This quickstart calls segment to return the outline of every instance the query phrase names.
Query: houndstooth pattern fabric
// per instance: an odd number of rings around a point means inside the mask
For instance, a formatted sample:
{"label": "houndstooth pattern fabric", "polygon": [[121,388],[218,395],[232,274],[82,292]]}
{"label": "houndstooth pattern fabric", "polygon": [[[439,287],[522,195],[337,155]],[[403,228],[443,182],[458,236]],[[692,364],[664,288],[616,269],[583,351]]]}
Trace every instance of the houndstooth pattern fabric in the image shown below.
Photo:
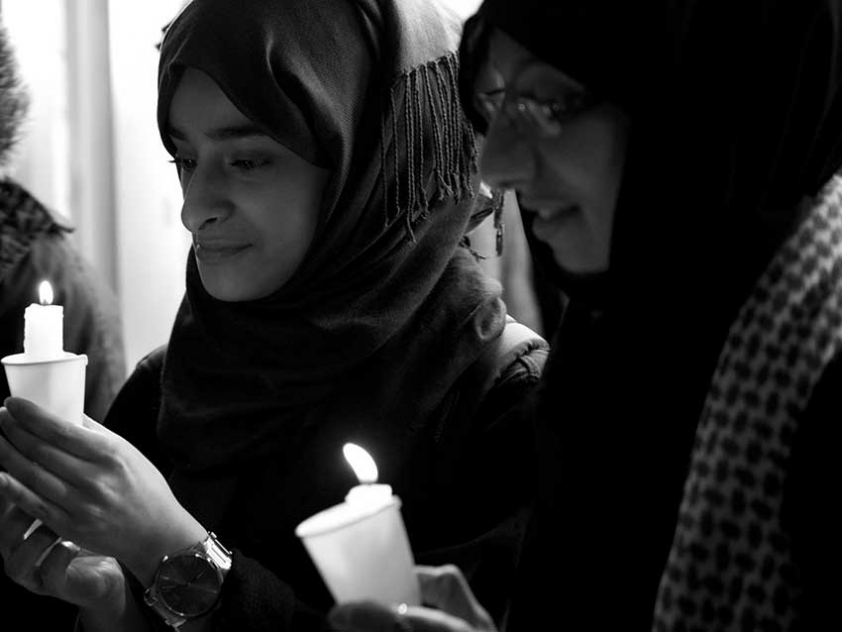
{"label": "houndstooth pattern fabric", "polygon": [[756,285],[731,328],[717,366],[697,430],[672,548],[660,583],[653,624],[654,632],[777,630],[796,630],[799,617],[799,572],[792,559],[789,536],[781,524],[781,506],[793,438],[813,390],[831,359],[842,351],[842,181],[836,176],[825,188],[795,234],[782,246]]}
{"label": "houndstooth pattern fabric", "polygon": [[23,187],[11,180],[0,181],[0,282],[4,279],[9,271],[29,252],[31,242],[42,234],[59,232],[68,229],[58,224],[48,211]]}

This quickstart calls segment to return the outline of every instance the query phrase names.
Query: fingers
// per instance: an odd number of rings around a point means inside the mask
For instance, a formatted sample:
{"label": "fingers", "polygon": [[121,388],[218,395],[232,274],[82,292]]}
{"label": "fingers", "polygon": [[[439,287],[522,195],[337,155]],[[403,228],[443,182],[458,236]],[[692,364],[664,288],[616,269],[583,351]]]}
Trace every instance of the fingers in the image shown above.
{"label": "fingers", "polygon": [[40,582],[47,594],[58,595],[62,594],[66,581],[69,565],[80,554],[80,548],[72,542],[65,540],[59,540],[52,548],[40,564]]}
{"label": "fingers", "polygon": [[398,613],[402,620],[405,629],[414,632],[492,632],[496,629],[492,623],[487,627],[475,626],[463,619],[439,610],[414,606],[408,606],[402,616]]}
{"label": "fingers", "polygon": [[396,623],[400,616],[394,610],[373,602],[366,601],[342,604],[334,607],[329,614],[329,621],[333,629],[350,632],[398,632],[402,629]]}
{"label": "fingers", "polygon": [[0,494],[13,503],[22,511],[32,517],[39,519],[48,524],[60,529],[69,522],[69,516],[65,510],[53,503],[46,500],[32,491],[8,473],[2,472],[0,476]]}
{"label": "fingers", "polygon": [[4,564],[5,572],[12,580],[34,592],[44,594],[39,571],[39,564],[47,556],[58,541],[58,536],[50,529],[43,525],[33,531],[26,539],[21,541],[14,547],[6,558]]}
{"label": "fingers", "polygon": [[480,632],[480,630],[472,627],[465,621],[441,611],[421,607],[405,606],[391,608],[372,602],[367,601],[337,605],[329,612],[329,622],[334,630],[345,632]]}
{"label": "fingers", "polygon": [[[85,471],[85,462],[73,455],[49,443],[31,432],[22,424],[12,417],[8,410],[0,408],[0,423],[7,437],[8,443],[28,461],[36,463],[59,478],[73,483],[80,477],[80,473]],[[6,464],[6,459],[13,458],[9,453],[0,453],[0,463]],[[19,472],[14,472],[15,476],[22,480],[24,476]]]}
{"label": "fingers", "polygon": [[104,436],[120,436],[115,433],[90,417],[86,415],[83,415],[82,427]]}
{"label": "fingers", "polygon": [[475,598],[466,580],[460,570],[455,565],[445,565],[440,567],[416,566],[415,571],[419,581],[422,595],[422,599],[425,604],[463,620],[475,628],[483,630],[493,630],[495,626],[491,617]]}
{"label": "fingers", "polygon": [[0,413],[0,425],[8,435],[7,426],[12,429],[20,427],[50,445],[84,460],[94,460],[103,451],[102,438],[100,432],[93,432],[85,425],[81,426],[58,418],[32,402],[21,398],[9,397],[4,403],[8,416]]}
{"label": "fingers", "polygon": [[36,521],[31,517],[17,507],[10,503],[10,507],[0,519],[0,555],[5,560],[16,546],[26,537],[27,533]]}
{"label": "fingers", "polygon": [[[22,507],[25,511],[29,512],[30,506],[20,502],[20,498],[17,494],[29,492],[23,499],[33,500],[35,496],[61,506],[72,490],[69,484],[44,467],[40,461],[33,460],[18,450],[7,441],[0,436],[0,461],[8,473],[0,473],[0,489],[7,499]],[[7,489],[2,488],[5,481]],[[34,517],[42,517],[40,514]]]}

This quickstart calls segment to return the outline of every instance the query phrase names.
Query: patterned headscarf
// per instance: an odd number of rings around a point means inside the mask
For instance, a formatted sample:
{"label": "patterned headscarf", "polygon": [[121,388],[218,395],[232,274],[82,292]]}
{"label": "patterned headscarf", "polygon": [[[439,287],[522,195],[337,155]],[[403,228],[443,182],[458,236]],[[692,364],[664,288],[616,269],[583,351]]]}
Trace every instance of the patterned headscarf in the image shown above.
{"label": "patterned headscarf", "polygon": [[464,369],[502,329],[504,314],[499,285],[486,279],[468,251],[459,246],[471,213],[477,181],[473,133],[461,110],[456,89],[458,21],[434,3],[384,0],[193,0],[169,26],[161,46],[158,116],[163,143],[174,152],[167,130],[169,104],[185,66],[207,72],[239,110],[272,137],[307,160],[332,171],[312,245],[293,277],[273,295],[254,301],[228,303],[215,300],[202,287],[192,252],[187,263],[187,295],[177,317],[165,361],[160,435],[183,471],[235,470],[238,464],[258,462],[265,455],[282,461],[331,416],[327,408],[341,400],[345,390],[356,390],[358,407],[343,412],[344,422],[411,428],[429,416]]}
{"label": "patterned headscarf", "polygon": [[[747,294],[779,248],[803,219],[803,198],[816,196],[842,163],[842,60],[840,4],[831,0],[720,3],[696,0],[631,3],[618,0],[487,0],[466,27],[462,46],[463,92],[468,95],[490,26],[501,29],[539,56],[631,114],[631,128],[601,312],[586,314],[573,305],[565,317],[546,377],[543,448],[547,453],[542,502],[541,552],[532,557],[536,576],[544,569],[560,578],[555,584],[530,583],[521,613],[536,612],[547,602],[566,594],[565,616],[582,627],[644,629],[650,625],[657,587],[670,547],[694,434],[720,350]],[[601,607],[610,594],[611,613]]]}

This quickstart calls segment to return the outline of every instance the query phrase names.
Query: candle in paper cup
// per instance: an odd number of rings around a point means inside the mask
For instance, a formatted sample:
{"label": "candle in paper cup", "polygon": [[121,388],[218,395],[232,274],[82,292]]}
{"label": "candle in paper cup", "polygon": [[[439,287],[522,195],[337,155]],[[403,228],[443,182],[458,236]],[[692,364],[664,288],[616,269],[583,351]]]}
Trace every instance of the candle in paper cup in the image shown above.
{"label": "candle in paper cup", "polygon": [[25,309],[24,318],[24,353],[31,361],[42,360],[52,360],[60,356],[63,352],[63,307],[59,305],[53,305],[53,292],[49,281],[42,281],[39,287],[39,294],[40,304],[32,303]]}
{"label": "candle in paper cup", "polygon": [[373,460],[361,447],[347,443],[343,451],[361,483],[349,490],[344,502],[323,510],[300,523],[295,530],[337,603],[361,600],[370,600],[386,605],[420,605],[420,590],[413,571],[414,560],[400,511],[401,502],[389,485],[377,484],[377,470]]}
{"label": "candle in paper cup", "polygon": [[2,359],[11,394],[32,401],[57,416],[71,422],[81,424],[84,412],[85,375],[87,362],[87,355],[66,352],[63,347],[63,306],[53,304],[53,291],[48,281],[43,281],[39,287],[39,303],[30,304],[24,311],[24,353],[9,355]]}

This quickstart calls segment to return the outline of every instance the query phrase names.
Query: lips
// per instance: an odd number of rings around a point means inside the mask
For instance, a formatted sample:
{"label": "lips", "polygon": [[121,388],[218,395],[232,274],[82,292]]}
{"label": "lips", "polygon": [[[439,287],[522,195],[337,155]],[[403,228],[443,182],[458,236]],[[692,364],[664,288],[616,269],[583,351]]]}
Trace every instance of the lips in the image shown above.
{"label": "lips", "polygon": [[557,218],[573,214],[578,210],[578,206],[566,200],[544,196],[533,196],[522,194],[518,197],[518,202],[521,208],[534,213],[541,219],[545,221],[550,221]]}
{"label": "lips", "polygon": [[198,260],[204,263],[217,263],[226,261],[241,254],[250,248],[250,244],[241,242],[236,242],[228,240],[208,239],[194,239],[194,251]]}
{"label": "lips", "polygon": [[539,218],[544,221],[551,222],[560,219],[564,219],[575,214],[578,210],[578,207],[574,205],[569,206],[549,208],[539,208],[536,212]]}

